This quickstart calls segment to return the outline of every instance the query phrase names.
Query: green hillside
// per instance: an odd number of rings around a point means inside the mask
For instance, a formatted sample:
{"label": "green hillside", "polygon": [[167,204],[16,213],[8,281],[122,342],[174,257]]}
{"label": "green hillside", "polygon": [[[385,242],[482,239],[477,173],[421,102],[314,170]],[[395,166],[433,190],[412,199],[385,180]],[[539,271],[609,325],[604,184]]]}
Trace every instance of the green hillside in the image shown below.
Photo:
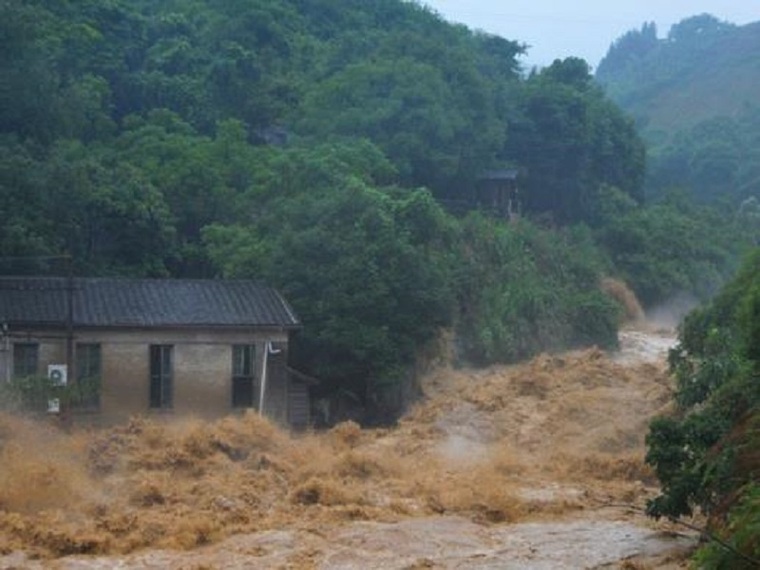
{"label": "green hillside", "polygon": [[760,83],[760,22],[739,26],[719,21],[711,16],[703,15],[685,20],[673,27],[665,39],[657,39],[653,25],[644,25],[642,29],[629,32],[614,43],[598,67],[596,78],[605,87],[608,94],[634,116],[648,139],[654,142],[664,140],[678,131],[692,127],[704,120],[719,116],[736,117],[757,102],[757,87]]}
{"label": "green hillside", "polygon": [[[279,288],[306,325],[291,346],[294,367],[321,379],[324,395],[351,393],[372,422],[393,419],[413,392],[413,372],[419,356],[447,329],[454,331],[457,359],[474,364],[517,361],[540,351],[583,345],[615,346],[619,308],[598,287],[603,276],[623,277],[650,306],[681,292],[708,297],[732,271],[738,251],[757,234],[760,224],[674,199],[655,208],[643,207],[644,146],[631,120],[596,85],[585,61],[571,57],[525,77],[516,62],[522,48],[515,42],[448,23],[419,3],[396,0],[0,0],[0,207],[0,272],[39,273],[62,271],[49,259],[70,255],[76,274],[178,277],[254,277]],[[508,221],[481,199],[486,172],[518,172],[520,219]]]}
{"label": "green hillside", "polygon": [[717,116],[740,117],[747,109],[757,104],[757,88],[760,83],[760,23],[736,29],[736,36],[727,38],[713,49],[719,50],[714,56],[708,56],[699,67],[664,85],[660,91],[631,103],[631,110],[643,126],[643,135],[656,141],[666,139],[669,134],[694,126],[703,121]]}
{"label": "green hillside", "polygon": [[639,30],[630,31],[615,42],[598,68],[596,77],[611,98],[632,115],[649,147],[651,163],[647,191],[655,194],[665,188],[675,186],[686,188],[697,197],[705,199],[727,196],[735,200],[743,200],[760,194],[760,139],[757,135],[760,113],[757,96],[760,79],[760,22],[739,26],[720,21],[708,14],[685,19],[671,28],[666,38],[658,38],[654,24],[646,24]]}

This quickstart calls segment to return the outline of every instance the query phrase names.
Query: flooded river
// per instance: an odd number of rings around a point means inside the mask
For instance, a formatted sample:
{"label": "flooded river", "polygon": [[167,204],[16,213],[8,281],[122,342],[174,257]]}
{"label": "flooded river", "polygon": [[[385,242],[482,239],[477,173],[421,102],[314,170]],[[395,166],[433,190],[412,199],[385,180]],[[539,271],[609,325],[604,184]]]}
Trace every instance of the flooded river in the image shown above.
{"label": "flooded river", "polygon": [[13,417],[0,418],[0,568],[171,568],[180,569],[245,568],[364,569],[481,568],[531,569],[620,568],[678,568],[695,542],[694,535],[648,520],[639,510],[656,491],[656,482],[643,460],[648,419],[668,409],[672,392],[663,361],[674,335],[641,327],[621,333],[621,351],[610,356],[597,349],[541,356],[523,365],[474,370],[439,368],[424,378],[425,397],[394,429],[362,430],[349,422],[327,432],[292,437],[254,415],[208,423],[188,419],[164,425],[137,419],[127,425],[105,431],[64,433]]}

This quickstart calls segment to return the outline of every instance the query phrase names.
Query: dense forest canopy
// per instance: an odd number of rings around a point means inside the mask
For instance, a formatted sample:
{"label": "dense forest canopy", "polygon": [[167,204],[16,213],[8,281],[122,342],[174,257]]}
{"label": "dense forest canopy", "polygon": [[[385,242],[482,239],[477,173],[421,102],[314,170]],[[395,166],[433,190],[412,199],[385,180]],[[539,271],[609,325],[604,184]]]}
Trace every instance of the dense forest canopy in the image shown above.
{"label": "dense forest canopy", "polygon": [[633,115],[650,147],[650,170],[647,183],[648,194],[654,198],[665,189],[680,186],[700,200],[709,201],[726,198],[735,203],[760,195],[760,140],[758,136],[760,121],[760,108],[757,103],[757,86],[760,82],[760,69],[756,64],[760,46],[760,23],[738,26],[719,20],[707,13],[683,20],[672,27],[665,37],[659,38],[654,24],[648,23],[637,30],[631,30],[616,41],[598,67],[596,77],[611,98]]}
{"label": "dense forest canopy", "polygon": [[[71,255],[77,274],[164,277],[253,277],[282,289],[306,324],[293,343],[293,365],[321,379],[325,394],[350,393],[367,408],[366,421],[394,418],[409,391],[416,357],[445,328],[454,331],[456,358],[472,363],[510,362],[544,350],[587,344],[614,347],[620,308],[598,289],[602,276],[623,276],[649,305],[685,291],[707,297],[731,273],[739,250],[758,235],[757,208],[716,210],[684,203],[676,193],[653,208],[644,207],[645,149],[632,121],[603,93],[583,60],[570,58],[526,75],[518,63],[523,45],[447,22],[421,3],[395,0],[55,0],[1,0],[0,9],[0,213],[0,271],[8,273],[53,271],[41,256]],[[478,212],[475,197],[485,171],[516,168],[523,217],[510,223],[488,211]]]}

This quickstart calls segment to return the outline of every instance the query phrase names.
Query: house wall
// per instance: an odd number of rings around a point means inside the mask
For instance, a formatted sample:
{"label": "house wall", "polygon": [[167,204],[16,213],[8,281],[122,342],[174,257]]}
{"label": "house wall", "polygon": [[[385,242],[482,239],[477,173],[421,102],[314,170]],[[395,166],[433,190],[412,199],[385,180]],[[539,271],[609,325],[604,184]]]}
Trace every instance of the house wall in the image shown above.
{"label": "house wall", "polygon": [[10,380],[11,360],[10,352],[12,348],[8,339],[4,335],[0,344],[0,382]]}
{"label": "house wall", "polygon": [[[288,408],[288,398],[290,386],[285,365],[286,346],[281,343],[273,343],[272,350],[267,357],[267,370],[266,391],[268,396],[266,399],[264,409],[266,414],[278,423],[284,425],[289,423]],[[260,364],[263,372],[263,357]],[[262,347],[262,355],[265,347]]]}
{"label": "house wall", "polygon": [[4,330],[2,337],[2,341],[0,344],[0,381],[9,381],[11,380],[13,365],[13,345],[9,336]]}
{"label": "house wall", "polygon": [[[280,423],[288,423],[288,376],[284,368],[287,356],[288,332],[277,329],[254,329],[242,330],[212,329],[199,331],[186,329],[166,330],[114,330],[83,330],[75,333],[75,343],[98,343],[101,347],[101,379],[100,408],[96,418],[102,424],[122,421],[134,415],[173,416],[185,415],[214,418],[242,410],[232,408],[232,347],[236,344],[253,344],[256,348],[255,374],[259,382],[263,375],[263,355],[267,343],[272,342],[282,350],[278,355],[269,355],[266,392],[264,404],[265,413]],[[150,409],[150,346],[157,344],[173,346],[173,407],[169,410]],[[66,338],[59,333],[44,331],[13,331],[10,338],[11,347],[8,353],[12,356],[12,342],[39,342],[39,373],[46,374],[48,364],[66,363]],[[13,366],[11,357],[7,363],[11,371]]]}

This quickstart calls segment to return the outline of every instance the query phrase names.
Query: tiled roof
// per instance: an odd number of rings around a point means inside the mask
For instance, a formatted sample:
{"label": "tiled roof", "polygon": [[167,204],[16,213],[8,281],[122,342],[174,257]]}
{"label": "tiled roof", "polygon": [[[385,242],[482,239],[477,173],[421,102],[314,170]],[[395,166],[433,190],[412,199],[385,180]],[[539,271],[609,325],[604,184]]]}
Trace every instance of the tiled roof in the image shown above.
{"label": "tiled roof", "polygon": [[502,169],[500,170],[492,170],[484,172],[480,175],[480,180],[514,180],[518,177],[519,173],[517,169]]}
{"label": "tiled roof", "polygon": [[[299,321],[285,300],[274,289],[246,280],[123,279],[115,278],[73,278],[73,321],[76,326],[135,327],[196,326],[264,326],[299,327]],[[65,278],[19,277],[0,277],[0,324],[62,325],[67,322],[70,281]]]}

